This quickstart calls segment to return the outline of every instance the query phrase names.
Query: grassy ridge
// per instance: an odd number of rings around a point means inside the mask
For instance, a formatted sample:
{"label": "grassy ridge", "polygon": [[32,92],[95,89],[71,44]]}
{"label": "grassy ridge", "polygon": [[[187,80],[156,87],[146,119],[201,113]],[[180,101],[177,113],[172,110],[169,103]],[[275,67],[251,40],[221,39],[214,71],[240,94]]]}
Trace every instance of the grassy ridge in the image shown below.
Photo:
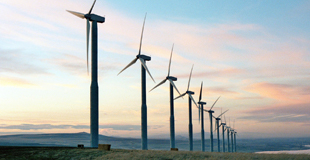
{"label": "grassy ridge", "polygon": [[15,159],[13,160],[20,159],[64,159],[62,160],[71,159],[132,159],[143,160],[147,159],[170,160],[185,160],[183,159],[191,160],[208,159],[213,160],[217,159],[238,160],[248,159],[249,160],[256,159],[277,160],[310,160],[310,155],[300,155],[278,154],[266,154],[244,153],[215,153],[195,151],[196,152],[184,151],[164,151],[150,150],[146,151],[138,150],[133,150],[113,149],[110,151],[106,151],[95,149],[83,149],[63,147],[0,147],[0,159]]}

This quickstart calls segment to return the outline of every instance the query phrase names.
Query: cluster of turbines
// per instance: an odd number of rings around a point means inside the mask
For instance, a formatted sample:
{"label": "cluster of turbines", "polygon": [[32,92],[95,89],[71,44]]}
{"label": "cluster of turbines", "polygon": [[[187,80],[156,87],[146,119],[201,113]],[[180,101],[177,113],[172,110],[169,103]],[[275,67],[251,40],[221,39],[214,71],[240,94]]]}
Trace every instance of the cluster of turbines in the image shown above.
{"label": "cluster of turbines", "polygon": [[[213,115],[214,111],[212,109],[220,97],[218,97],[209,110],[204,109],[205,102],[202,101],[202,95],[203,81],[201,84],[198,106],[197,104],[192,96],[194,92],[189,90],[191,77],[194,64],[192,67],[189,78],[187,89],[185,93],[181,94],[174,83],[178,79],[170,75],[171,62],[174,45],[173,44],[170,56],[168,71],[167,77],[149,91],[151,91],[168,81],[170,84],[170,147],[175,149],[175,141],[174,108],[174,100],[182,97],[188,94],[189,124],[189,150],[193,152],[193,136],[192,113],[192,101],[199,110],[199,123],[201,120],[201,150],[205,152],[204,123],[204,112],[208,112],[210,120],[210,151],[213,152],[213,126],[212,120],[215,119],[215,130],[217,134],[218,153],[221,151],[220,138],[220,127],[222,127],[222,151],[225,152],[225,130],[227,134],[227,152],[236,152],[236,135],[237,133],[234,128],[227,125],[226,122],[225,113],[229,110],[227,110],[216,117]],[[90,21],[92,22],[91,35],[91,76],[90,99],[90,135],[91,147],[96,148],[98,147],[98,137],[99,133],[98,120],[98,103],[99,105],[98,96],[98,61],[97,57],[98,51],[98,34],[97,23],[104,23],[106,18],[92,13],[92,10],[97,0],[95,0],[91,8],[87,14],[71,11],[67,11],[83,19],[86,18],[87,38],[87,70],[89,71],[88,62],[89,57],[88,55],[89,45]],[[118,74],[118,75],[135,63],[139,60],[141,63],[141,94],[142,98],[141,113],[141,136],[142,150],[148,150],[147,141],[147,116],[146,93],[146,71],[154,82],[155,81],[146,65],[146,61],[150,61],[151,57],[141,54],[142,40],[146,17],[145,14],[140,41],[139,51],[135,58],[123,69]],[[178,97],[174,98],[174,88],[179,93]],[[222,118],[223,114],[225,119],[222,123]]]}

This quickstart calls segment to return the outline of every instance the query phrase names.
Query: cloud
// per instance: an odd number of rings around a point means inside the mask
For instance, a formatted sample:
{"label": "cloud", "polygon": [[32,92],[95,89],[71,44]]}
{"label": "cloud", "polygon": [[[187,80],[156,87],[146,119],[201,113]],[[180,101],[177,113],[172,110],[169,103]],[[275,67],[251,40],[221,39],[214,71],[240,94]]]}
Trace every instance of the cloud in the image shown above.
{"label": "cloud", "polygon": [[[29,124],[11,125],[6,125],[2,124],[1,126],[0,124],[0,129],[10,129],[29,130],[34,130],[53,129],[71,129],[69,128],[76,129],[88,129],[90,128],[89,125],[61,125],[43,124]],[[100,125],[99,128],[101,129],[105,129],[107,128],[115,130],[125,130],[129,131],[134,130],[140,130],[140,125]],[[159,126],[154,126],[157,127]]]}
{"label": "cloud", "polygon": [[265,106],[267,107],[256,108],[244,111],[244,113],[248,114],[248,116],[241,117],[241,119],[246,119],[257,120],[261,122],[288,122],[305,123],[309,123],[310,121],[310,103],[305,103],[303,104],[282,105]]}
{"label": "cloud", "polygon": [[259,94],[261,96],[266,98],[270,98],[281,102],[282,104],[283,102],[297,104],[308,102],[310,102],[310,97],[309,92],[310,86],[306,86],[300,85],[302,86],[297,85],[279,84],[270,83],[266,82],[261,82],[259,83],[255,83],[250,85],[246,87],[245,88],[246,91]]}
{"label": "cloud", "polygon": [[39,60],[38,59],[34,57],[33,56],[33,55],[23,52],[21,51],[23,50],[4,50],[0,49],[0,64],[1,62],[0,69],[0,73],[14,73],[20,75],[27,75],[44,74],[48,74],[48,73],[45,68],[41,67],[43,66],[35,65],[35,61]]}
{"label": "cloud", "polygon": [[19,125],[1,125],[0,128],[3,129],[11,129],[28,130],[34,130],[51,129],[67,129],[73,126],[71,125],[59,125],[43,124],[23,124]]}
{"label": "cloud", "polygon": [[[50,60],[46,60],[52,64],[59,66],[63,72],[64,71],[69,72],[75,75],[78,75],[85,76],[87,72],[87,60],[85,56],[85,59],[80,58],[80,57],[68,54],[64,54],[60,57],[62,58],[54,58]],[[109,71],[114,70],[116,70],[116,67],[109,62],[105,62],[105,63],[99,65],[98,70],[100,73]],[[91,73],[91,61],[89,61],[89,73]],[[89,59],[90,60],[91,60],[90,56]],[[103,74],[98,74],[101,75]]]}
{"label": "cloud", "polygon": [[25,80],[19,78],[5,77],[0,77],[0,85],[3,86],[12,86],[17,87],[15,86],[22,87],[26,87],[34,85],[34,84]]}

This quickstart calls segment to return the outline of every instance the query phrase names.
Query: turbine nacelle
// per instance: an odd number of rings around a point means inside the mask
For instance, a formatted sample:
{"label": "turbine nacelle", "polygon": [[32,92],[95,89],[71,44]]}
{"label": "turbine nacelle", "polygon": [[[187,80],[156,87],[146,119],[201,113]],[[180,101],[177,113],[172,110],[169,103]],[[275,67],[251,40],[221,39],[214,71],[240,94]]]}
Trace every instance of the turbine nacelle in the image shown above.
{"label": "turbine nacelle", "polygon": [[194,92],[190,91],[186,91],[187,95],[188,94],[194,95]]}
{"label": "turbine nacelle", "polygon": [[206,105],[208,103],[204,102],[200,101],[200,102],[197,103],[199,104]]}
{"label": "turbine nacelle", "polygon": [[138,59],[140,58],[146,61],[150,61],[151,59],[151,57],[150,56],[142,55],[141,54],[136,56]]}
{"label": "turbine nacelle", "polygon": [[226,125],[226,123],[221,123],[221,125]]}
{"label": "turbine nacelle", "polygon": [[99,23],[104,23],[105,21],[105,17],[102,17],[98,15],[94,14],[85,14],[84,17],[90,21],[95,21]]}
{"label": "turbine nacelle", "polygon": [[173,81],[177,81],[177,78],[172,76],[167,76],[166,79],[169,79]]}
{"label": "turbine nacelle", "polygon": [[209,110],[206,112],[213,113],[215,112],[213,110]]}
{"label": "turbine nacelle", "polygon": [[217,120],[222,120],[219,118],[214,118]]}

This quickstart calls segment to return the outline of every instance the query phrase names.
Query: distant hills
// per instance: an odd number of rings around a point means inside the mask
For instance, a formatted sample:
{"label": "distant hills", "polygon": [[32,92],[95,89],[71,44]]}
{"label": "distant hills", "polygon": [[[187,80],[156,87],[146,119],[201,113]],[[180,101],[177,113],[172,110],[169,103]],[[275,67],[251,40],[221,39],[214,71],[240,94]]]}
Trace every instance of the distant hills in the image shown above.
{"label": "distant hills", "polygon": [[[90,134],[85,132],[81,132],[79,133],[64,133],[42,134],[28,134],[8,135],[0,136],[0,146],[62,146],[75,147],[79,144],[84,144],[86,148],[90,146]],[[268,151],[291,150],[300,150],[309,149],[310,142],[310,138],[276,138],[254,139],[237,139],[237,150],[240,152],[251,152]],[[141,140],[137,138],[131,138],[113,137],[109,136],[99,135],[99,144],[112,144],[111,148],[128,149],[141,149]],[[169,138],[161,139],[154,139],[154,137],[150,137],[148,140],[148,148],[154,150],[170,150],[170,142]],[[188,150],[188,137],[178,135],[176,139],[176,147],[180,150]],[[194,142],[194,150],[197,151],[201,150],[201,141],[197,138]],[[210,151],[210,140],[206,138],[205,142],[206,146],[206,151]],[[217,151],[217,141],[215,136],[214,145],[214,150]]]}

